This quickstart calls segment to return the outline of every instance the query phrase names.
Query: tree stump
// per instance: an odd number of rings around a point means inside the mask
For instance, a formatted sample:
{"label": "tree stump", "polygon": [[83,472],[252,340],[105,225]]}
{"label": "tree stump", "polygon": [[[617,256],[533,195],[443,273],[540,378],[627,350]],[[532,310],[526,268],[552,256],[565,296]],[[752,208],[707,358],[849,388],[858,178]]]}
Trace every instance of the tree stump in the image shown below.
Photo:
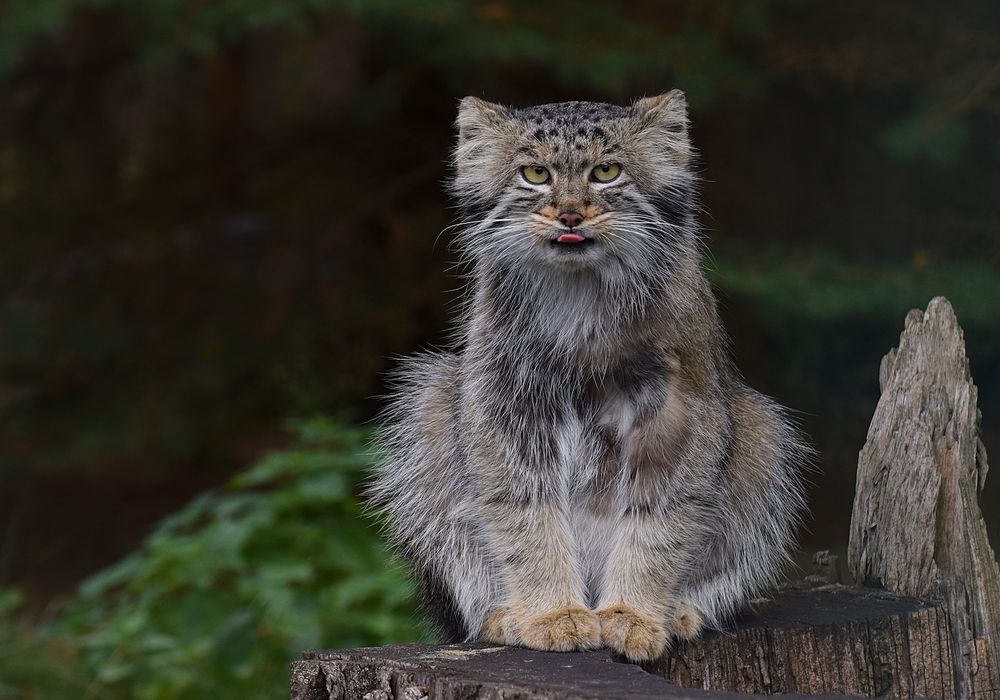
{"label": "tree stump", "polygon": [[986,450],[979,436],[981,415],[977,407],[977,389],[972,381],[961,328],[948,301],[940,297],[932,300],[926,312],[910,311],[898,347],[884,356],[880,370],[881,397],[860,455],[848,553],[849,568],[858,583],[940,601],[949,616],[955,698],[997,697],[1000,693],[1000,576],[978,501],[988,470]]}
{"label": "tree stump", "polygon": [[914,697],[943,698],[952,696],[948,618],[943,609],[934,603],[890,594],[884,591],[831,584],[797,590],[786,588],[759,606],[758,610],[739,619],[728,632],[707,634],[696,640],[682,643],[663,658],[644,667],[648,670],[684,687],[723,689],[754,694],[796,693],[810,695],[840,693],[855,697]]}
{"label": "tree stump", "polygon": [[[432,646],[411,644],[349,650],[323,650],[304,653],[304,659],[293,664],[291,690],[292,700],[428,700],[432,699],[547,700],[725,700],[742,697],[739,693],[719,692],[682,688],[631,664],[617,662],[608,651],[561,653],[540,652],[516,647],[502,647],[483,644]],[[843,698],[843,695],[828,695],[824,698]],[[789,699],[807,697],[788,694]]]}
{"label": "tree stump", "polygon": [[406,645],[367,649],[306,652],[292,670],[292,700],[467,698],[601,698],[726,698],[735,692],[840,697],[999,698],[1000,577],[977,500],[987,473],[986,453],[978,434],[980,418],[961,331],[949,303],[936,297],[925,312],[910,311],[898,346],[883,359],[880,375],[882,393],[859,462],[847,564],[858,586],[839,585],[835,558],[821,552],[814,561],[815,574],[755,603],[729,630],[682,643],[660,659],[641,668],[614,658],[608,651],[559,654],[477,644],[440,646]]}

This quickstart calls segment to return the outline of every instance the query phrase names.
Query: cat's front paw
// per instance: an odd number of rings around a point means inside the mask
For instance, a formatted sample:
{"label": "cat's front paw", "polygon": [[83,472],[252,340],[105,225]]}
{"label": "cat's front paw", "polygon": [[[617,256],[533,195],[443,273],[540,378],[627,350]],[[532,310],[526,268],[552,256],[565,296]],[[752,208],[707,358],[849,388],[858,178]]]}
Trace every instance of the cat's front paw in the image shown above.
{"label": "cat's front paw", "polygon": [[582,606],[573,605],[558,609],[528,618],[522,622],[519,629],[520,643],[529,648],[550,651],[568,651],[594,649],[600,646],[600,624],[595,614]]}
{"label": "cat's front paw", "polygon": [[663,625],[654,618],[643,614],[625,605],[620,604],[597,611],[601,629],[601,639],[603,644],[622,654],[632,661],[647,661],[659,657],[666,649],[668,635]]}
{"label": "cat's front paw", "polygon": [[486,619],[479,635],[480,641],[504,645],[515,645],[519,643],[520,639],[517,631],[518,621],[511,607],[503,606],[493,610]]}

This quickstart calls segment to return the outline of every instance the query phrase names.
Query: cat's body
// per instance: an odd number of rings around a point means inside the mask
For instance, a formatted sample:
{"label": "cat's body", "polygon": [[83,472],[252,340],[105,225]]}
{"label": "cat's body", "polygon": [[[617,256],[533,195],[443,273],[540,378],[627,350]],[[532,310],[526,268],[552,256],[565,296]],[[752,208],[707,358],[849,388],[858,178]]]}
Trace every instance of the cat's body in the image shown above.
{"label": "cat's body", "polygon": [[372,500],[386,515],[391,535],[423,580],[425,600],[448,639],[477,639],[557,650],[610,646],[637,660],[658,656],[672,636],[689,637],[725,618],[774,577],[789,547],[802,500],[797,468],[804,450],[779,408],[744,384],[730,362],[712,293],[702,271],[683,95],[674,92],[627,107],[572,102],[514,111],[467,97],[460,109],[455,188],[466,210],[466,223],[458,239],[464,255],[473,265],[473,292],[461,325],[457,352],[419,356],[405,363],[380,438],[386,456],[372,484]]}

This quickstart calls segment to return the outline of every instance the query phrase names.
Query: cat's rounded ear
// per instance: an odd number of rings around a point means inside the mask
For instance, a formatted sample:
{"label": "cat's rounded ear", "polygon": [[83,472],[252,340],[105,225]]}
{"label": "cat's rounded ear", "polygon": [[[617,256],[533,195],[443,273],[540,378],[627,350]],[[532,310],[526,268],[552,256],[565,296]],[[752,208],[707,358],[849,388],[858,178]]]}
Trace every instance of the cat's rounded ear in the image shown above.
{"label": "cat's rounded ear", "polygon": [[476,138],[485,132],[498,130],[510,117],[508,110],[501,105],[493,103],[471,96],[466,96],[460,102],[456,123],[460,143]]}
{"label": "cat's rounded ear", "polygon": [[675,89],[665,93],[651,97],[645,97],[636,101],[632,107],[633,113],[643,126],[660,126],[671,132],[681,136],[687,136],[688,125],[687,102],[684,94],[681,90]]}

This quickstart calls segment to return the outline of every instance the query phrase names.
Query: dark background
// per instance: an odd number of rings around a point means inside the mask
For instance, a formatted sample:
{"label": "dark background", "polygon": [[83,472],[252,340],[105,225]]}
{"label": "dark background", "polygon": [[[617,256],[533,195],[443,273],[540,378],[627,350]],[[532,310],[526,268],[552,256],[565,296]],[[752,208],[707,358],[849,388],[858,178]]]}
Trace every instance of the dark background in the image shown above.
{"label": "dark background", "polygon": [[[906,311],[946,294],[964,326],[989,449],[1000,449],[1000,10],[996,2],[892,0],[877,3],[785,1],[611,2],[243,0],[9,0],[0,4],[0,590],[15,591],[22,634],[61,614],[77,583],[140,546],[158,521],[207,489],[230,488],[232,476],[296,440],[286,421],[309,417],[333,426],[364,425],[378,410],[383,378],[397,355],[444,342],[459,282],[448,270],[454,257],[441,230],[456,218],[443,190],[457,100],[467,94],[516,105],[572,99],[624,102],[679,86],[688,93],[701,177],[710,271],[739,364],[753,385],[795,409],[820,453],[802,549],[845,548],[856,462],[876,400],[879,358],[896,342]],[[988,482],[983,505],[996,541],[1000,484]],[[384,641],[385,631],[358,639]]]}

